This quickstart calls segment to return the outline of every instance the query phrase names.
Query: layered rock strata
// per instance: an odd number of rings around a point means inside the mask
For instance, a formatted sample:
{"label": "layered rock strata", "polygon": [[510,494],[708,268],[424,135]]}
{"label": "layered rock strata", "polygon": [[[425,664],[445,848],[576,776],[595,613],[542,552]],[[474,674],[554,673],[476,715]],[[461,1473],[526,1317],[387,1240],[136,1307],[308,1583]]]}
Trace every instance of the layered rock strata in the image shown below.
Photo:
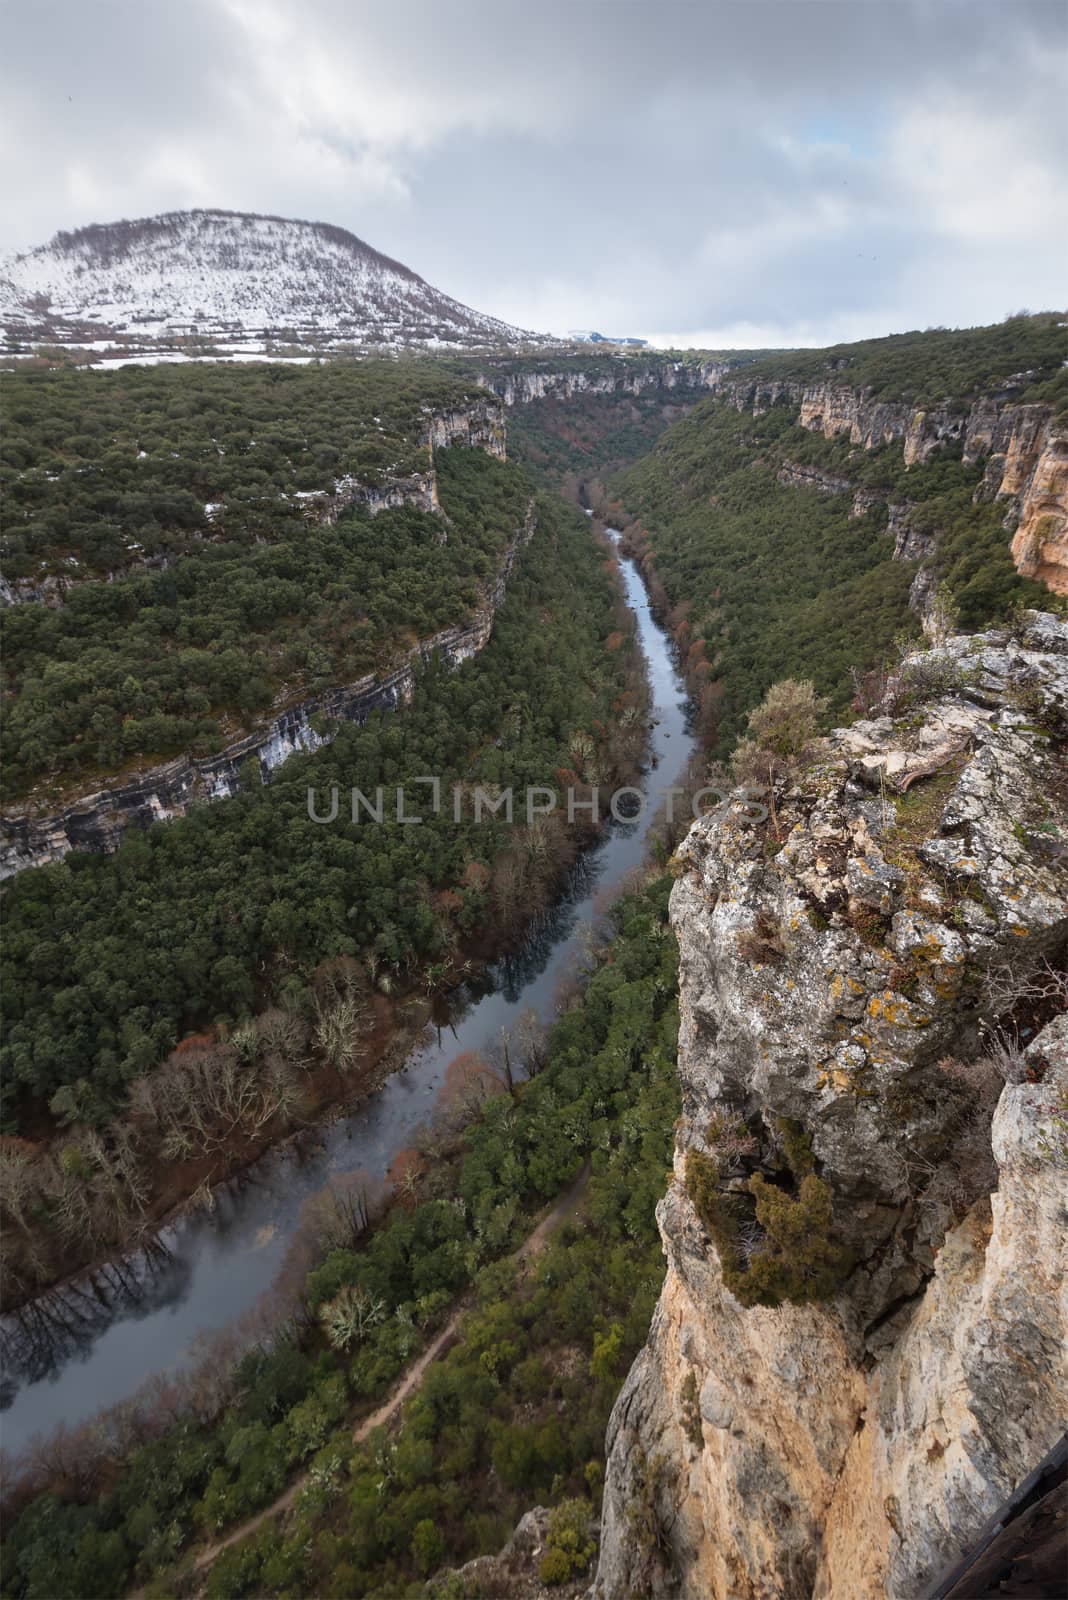
{"label": "layered rock strata", "polygon": [[[1068,594],[1068,433],[1049,405],[1017,403],[1011,381],[1002,397],[984,397],[965,409],[947,406],[926,409],[878,399],[864,390],[833,383],[757,382],[736,371],[710,375],[709,388],[736,408],[760,415],[776,402],[796,405],[800,426],[829,438],[845,435],[853,445],[869,450],[899,443],[906,468],[927,462],[945,444],[959,444],[965,464],[985,463],[984,477],[974,496],[979,501],[1006,501],[1006,530],[1013,534],[1012,555],[1018,570],[1060,594]],[[794,468],[818,488],[833,488],[831,481],[814,469]],[[875,500],[859,489],[854,514],[862,514]],[[796,475],[783,481],[801,482]]]}

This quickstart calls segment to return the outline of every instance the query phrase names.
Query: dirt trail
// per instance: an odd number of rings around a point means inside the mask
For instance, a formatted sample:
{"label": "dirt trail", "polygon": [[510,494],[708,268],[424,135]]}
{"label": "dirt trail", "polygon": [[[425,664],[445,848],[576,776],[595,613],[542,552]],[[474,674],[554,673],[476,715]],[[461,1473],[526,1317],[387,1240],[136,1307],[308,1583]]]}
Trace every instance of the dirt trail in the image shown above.
{"label": "dirt trail", "polygon": [[[375,1428],[387,1425],[418,1386],[428,1368],[454,1340],[468,1305],[462,1302],[432,1342],[412,1364],[382,1404],[356,1425],[352,1436],[355,1444],[363,1443]],[[586,1186],[590,1171],[588,1162],[515,1253],[517,1262],[525,1269],[542,1253],[552,1235],[575,1208]],[[213,1564],[222,1552],[255,1532],[267,1522],[289,1510],[307,1479],[307,1473],[301,1473],[276,1500],[255,1515],[200,1551],[195,1559],[194,1572],[203,1572]],[[137,1590],[129,1600],[143,1600],[144,1590]]]}

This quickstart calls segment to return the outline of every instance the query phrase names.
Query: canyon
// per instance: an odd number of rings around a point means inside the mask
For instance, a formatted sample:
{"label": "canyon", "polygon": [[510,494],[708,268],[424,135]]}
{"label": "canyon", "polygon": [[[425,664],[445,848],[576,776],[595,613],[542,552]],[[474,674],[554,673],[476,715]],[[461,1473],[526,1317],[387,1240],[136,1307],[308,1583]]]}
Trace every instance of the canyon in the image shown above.
{"label": "canyon", "polygon": [[[1034,610],[975,637],[951,637],[892,668],[883,701],[852,726],[834,730],[786,789],[764,834],[733,813],[699,819],[672,858],[671,922],[680,952],[678,1075],[683,1097],[672,1171],[656,1212],[668,1269],[646,1344],[623,1383],[610,1420],[596,1600],[677,1594],[683,1600],[913,1600],[974,1541],[983,1525],[1054,1444],[1068,1394],[1057,1362],[1068,1328],[1063,1304],[1063,1180],[1068,1161],[1068,1020],[1062,1015],[1068,869],[1062,840],[1068,815],[1068,623]],[[456,1051],[484,1049],[527,1004],[548,1021],[604,886],[642,868],[645,827],[609,837],[533,931],[515,972],[505,967],[473,1007],[458,993],[436,1042],[415,1050],[405,1071],[322,1135],[322,1152],[283,1148],[263,1160],[252,1183],[220,1185],[221,1219],[192,1213],[174,1222],[160,1263],[138,1260],[121,1295],[86,1277],[34,1302],[32,1338],[16,1328],[13,1366],[25,1386],[10,1420],[21,1434],[115,1398],[183,1352],[183,1337],[240,1310],[269,1280],[304,1199],[358,1158],[379,1178],[428,1110]],[[484,401],[425,414],[426,469],[366,482],[352,475],[298,496],[307,522],[332,526],[347,510],[411,506],[434,517],[442,543],[451,531],[438,499],[434,454],[457,444],[507,458],[506,411],[539,400],[673,393],[689,405],[708,395],[744,413],[786,403],[804,428],[865,450],[892,445],[910,470],[950,448],[984,473],[975,499],[1004,502],[1016,567],[1063,593],[1068,440],[1049,406],[1021,403],[1009,392],[960,409],[922,410],[835,384],[755,383],[728,361],[627,360],[478,370]],[[517,558],[538,525],[532,498],[473,614],[405,648],[384,670],[284,706],[223,751],[136,771],[44,818],[25,810],[6,819],[1,876],[81,850],[114,851],[127,827],[161,822],[270,778],[290,755],[328,745],[338,727],[410,704],[424,663],[458,667],[486,646]],[[693,732],[670,655],[630,563],[624,573],[654,682],[653,766],[693,753]],[[919,563],[912,601],[921,612],[933,587],[939,535],[914,528],[907,498],[886,507],[895,558]],[[862,517],[886,498],[841,472],[779,458],[778,481],[796,491],[851,496],[840,516]],[[533,1549],[548,1518],[539,1508],[522,1523]],[[72,1339],[68,1327],[80,1296],[95,1309]],[[122,1339],[142,1317],[137,1370]],[[981,1067],[992,1047],[1003,1072]]]}
{"label": "canyon", "polygon": [[[506,409],[548,399],[683,391],[694,400],[706,393],[757,415],[776,403],[797,405],[800,425],[829,439],[842,434],[862,449],[900,442],[906,468],[926,461],[946,443],[959,444],[966,464],[987,463],[975,498],[1007,501],[1006,527],[1017,569],[1058,593],[1068,593],[1068,433],[1053,421],[1050,406],[1015,405],[1011,398],[980,399],[967,410],[925,410],[879,400],[833,382],[814,385],[750,380],[735,361],[629,358],[596,364],[543,362],[526,368],[483,366],[475,381],[488,392],[486,401],[426,415],[427,470],[414,475],[371,483],[341,478],[330,489],[301,496],[308,520],[332,525],[351,506],[372,514],[402,504],[439,512],[433,452],[458,444],[506,458]],[[262,782],[294,751],[315,749],[330,739],[329,724],[364,721],[374,710],[392,709],[410,698],[416,665],[436,653],[453,666],[483,647],[515,553],[514,541],[493,592],[475,618],[418,644],[392,670],[280,709],[263,725],[208,759],[184,757],[127,776],[46,815],[31,806],[11,808],[0,822],[0,877],[65,856],[72,849],[115,850],[127,825],[141,826],[183,815],[191,804],[235,794],[244,764],[254,758]],[[938,540],[910,532],[908,502],[888,506],[888,530],[895,538],[894,558],[921,562],[909,599],[914,609],[924,612],[935,590],[929,565]],[[822,492],[854,494],[853,513],[861,516],[877,498],[845,477],[785,462],[779,481]],[[8,602],[59,604],[70,582],[64,578],[46,589],[15,583],[4,595]]]}

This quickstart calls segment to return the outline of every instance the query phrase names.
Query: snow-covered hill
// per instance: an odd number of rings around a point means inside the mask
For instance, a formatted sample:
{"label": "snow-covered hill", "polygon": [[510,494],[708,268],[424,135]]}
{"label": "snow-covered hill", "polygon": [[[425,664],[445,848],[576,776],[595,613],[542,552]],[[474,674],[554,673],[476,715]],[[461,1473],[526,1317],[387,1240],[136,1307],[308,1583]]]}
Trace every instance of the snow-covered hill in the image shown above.
{"label": "snow-covered hill", "polygon": [[0,323],[10,342],[179,348],[191,341],[250,349],[289,343],[317,346],[500,348],[538,338],[468,308],[432,287],[410,269],[378,252],[344,229],[326,224],[214,210],[198,210],[82,228],[0,264]]}

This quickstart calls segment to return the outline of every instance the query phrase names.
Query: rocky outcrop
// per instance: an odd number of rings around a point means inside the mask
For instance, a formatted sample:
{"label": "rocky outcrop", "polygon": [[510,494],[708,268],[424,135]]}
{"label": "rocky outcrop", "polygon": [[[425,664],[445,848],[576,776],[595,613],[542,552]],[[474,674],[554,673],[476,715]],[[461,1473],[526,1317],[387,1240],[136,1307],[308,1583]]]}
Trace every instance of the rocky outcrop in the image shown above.
{"label": "rocky outcrop", "polygon": [[851,480],[823,472],[817,468],[785,460],[776,473],[777,481],[791,487],[811,488],[823,493],[851,493],[854,487]]}
{"label": "rocky outcrop", "polygon": [[[886,715],[835,733],[780,807],[781,847],[733,816],[702,818],[682,846],[671,911],[680,949],[679,1070],[683,1099],[672,1183],[657,1213],[669,1269],[647,1343],[626,1381],[611,1417],[597,1600],[672,1593],[686,1600],[916,1600],[1057,1441],[1068,1403],[1061,1353],[1068,1330],[1061,1209],[1068,1162],[1068,1024],[1053,976],[1068,937],[1068,625],[1032,612],[1023,631],[960,639],[906,662]],[[1007,1051],[999,1078],[985,1058],[993,1019],[1022,1028],[1026,1052]]]}
{"label": "rocky outcrop", "polygon": [[385,510],[409,506],[430,514],[440,512],[436,474],[432,464],[427,471],[373,485],[348,475],[336,480],[333,491],[305,492],[299,496],[305,516],[321,526],[333,526],[340,516],[354,506],[364,510],[372,517]]}
{"label": "rocky outcrop", "polygon": [[0,821],[0,880],[26,868],[61,859],[73,850],[116,850],[128,826],[145,826],[184,815],[193,805],[231,797],[251,775],[264,783],[292,753],[313,751],[330,742],[339,724],[362,723],[375,711],[389,712],[411,701],[418,668],[436,655],[451,669],[472,658],[486,646],[517,555],[536,527],[535,504],[532,499],[523,525],[509,544],[497,576],[482,606],[469,621],[420,641],[391,672],[368,676],[283,710],[267,724],[212,757],[201,759],[184,756],[129,777],[115,786],[81,798],[59,814],[41,818],[26,811],[7,813]]}
{"label": "rocky outcrop", "polygon": [[546,399],[571,399],[579,395],[637,395],[652,391],[701,390],[712,389],[733,370],[732,363],[723,361],[679,361],[664,357],[646,362],[621,357],[611,368],[576,369],[485,370],[478,375],[477,381],[496,395],[505,407]]}
{"label": "rocky outcrop", "polygon": [[1012,552],[1018,571],[1045,584],[1055,593],[1068,595],[1068,430],[1051,428],[1046,434],[1036,462],[1020,493],[1019,520],[1013,537]]}
{"label": "rocky outcrop", "polygon": [[[1015,531],[1011,549],[1017,569],[1059,593],[1068,593],[1068,432],[1053,420],[1050,405],[1016,403],[1011,380],[1000,397],[983,397],[966,410],[949,406],[927,409],[877,399],[868,392],[829,381],[807,386],[789,382],[757,382],[731,369],[710,377],[709,388],[739,410],[750,410],[757,416],[779,401],[797,406],[799,425],[828,439],[845,434],[853,445],[868,450],[900,442],[905,468],[925,463],[945,444],[959,444],[965,464],[986,463],[983,481],[976,490],[975,499],[1007,501],[1006,528]],[[852,486],[846,481],[786,462],[779,473],[780,481],[829,488],[840,481],[843,492]],[[879,500],[872,492],[857,488],[852,513],[861,516]]]}
{"label": "rocky outcrop", "polygon": [[1048,433],[1051,408],[1041,405],[1000,405],[990,400],[982,400],[971,408],[963,434],[963,458],[966,464],[974,465],[986,460],[984,479],[979,498],[992,499],[1002,496],[1018,496],[1026,486]]}
{"label": "rocky outcrop", "polygon": [[506,459],[506,432],[502,406],[497,400],[487,399],[457,408],[427,412],[427,438],[431,450],[457,445],[480,449],[502,460]]}
{"label": "rocky outcrop", "polygon": [[[438,1575],[436,1582],[446,1585],[451,1579],[456,1594],[462,1596],[492,1596],[494,1600],[577,1600],[587,1592],[589,1582],[588,1575],[573,1576],[563,1582],[543,1583],[539,1576],[540,1562],[549,1546],[551,1511],[538,1505],[525,1513],[504,1547],[498,1554],[477,1557],[458,1569]],[[596,1536],[596,1525],[591,1525],[591,1538]]]}
{"label": "rocky outcrop", "polygon": [[884,497],[876,491],[863,488],[857,488],[854,493],[853,503],[851,509],[851,516],[855,518],[865,515],[882,503]]}

